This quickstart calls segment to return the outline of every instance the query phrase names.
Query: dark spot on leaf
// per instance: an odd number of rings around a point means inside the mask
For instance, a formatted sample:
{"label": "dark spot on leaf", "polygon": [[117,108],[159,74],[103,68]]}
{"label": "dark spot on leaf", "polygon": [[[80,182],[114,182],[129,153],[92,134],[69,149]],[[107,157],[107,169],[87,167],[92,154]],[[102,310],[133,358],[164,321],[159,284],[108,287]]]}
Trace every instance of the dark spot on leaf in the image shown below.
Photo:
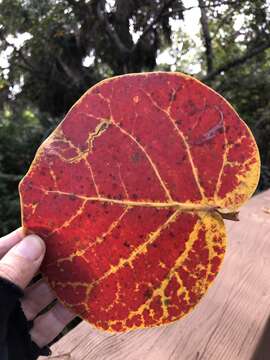
{"label": "dark spot on leaf", "polygon": [[136,152],[132,154],[131,158],[134,163],[135,163],[139,162],[142,158],[141,154],[138,152]]}
{"label": "dark spot on leaf", "polygon": [[170,300],[169,299],[165,299],[164,302],[164,303],[167,307],[170,303]]}
{"label": "dark spot on leaf", "polygon": [[197,112],[197,108],[193,101],[192,100],[188,100],[184,105],[184,111],[188,113],[189,115],[193,115]]}
{"label": "dark spot on leaf", "polygon": [[153,293],[153,290],[152,289],[148,289],[144,292],[144,296],[146,299],[150,299]]}
{"label": "dark spot on leaf", "polygon": [[68,195],[69,200],[74,201],[76,200],[76,196],[73,194],[69,194],[71,195]]}

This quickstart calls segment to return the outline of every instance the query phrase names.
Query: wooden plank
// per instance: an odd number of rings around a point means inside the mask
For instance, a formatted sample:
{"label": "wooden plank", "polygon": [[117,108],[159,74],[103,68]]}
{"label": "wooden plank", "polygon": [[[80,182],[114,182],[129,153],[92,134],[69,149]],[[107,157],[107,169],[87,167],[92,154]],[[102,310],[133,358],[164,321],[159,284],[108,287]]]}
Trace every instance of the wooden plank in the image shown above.
{"label": "wooden plank", "polygon": [[108,334],[92,328],[87,323],[83,322],[52,346],[53,356],[60,360],[70,359],[75,360],[180,360],[230,360],[234,359],[253,360],[270,359],[270,344],[269,339],[270,325],[270,214],[263,208],[270,208],[270,190],[252,198],[243,208],[240,214],[240,223],[226,222],[229,235],[229,246],[221,272],[205,297],[192,313],[183,319],[168,326],[131,332],[124,334]]}

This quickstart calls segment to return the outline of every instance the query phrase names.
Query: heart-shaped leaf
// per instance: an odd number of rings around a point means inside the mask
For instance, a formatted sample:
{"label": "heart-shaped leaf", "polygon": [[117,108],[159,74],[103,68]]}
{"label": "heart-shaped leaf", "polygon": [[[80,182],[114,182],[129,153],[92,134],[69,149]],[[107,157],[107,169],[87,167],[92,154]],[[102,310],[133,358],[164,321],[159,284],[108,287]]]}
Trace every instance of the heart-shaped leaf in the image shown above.
{"label": "heart-shaped leaf", "polygon": [[226,235],[222,217],[233,218],[241,205],[249,198],[256,188],[259,175],[259,155],[255,141],[250,131],[229,104],[215,92],[195,79],[179,73],[156,72],[121,76],[102,81],[87,92],[72,108],[63,121],[39,149],[29,171],[20,184],[20,189],[24,227],[27,232],[34,232],[46,239],[47,251],[42,271],[60,300],[76,313],[97,327],[112,331],[125,331],[130,329],[160,325],[177,320],[194,308],[204,294],[217,274],[224,256],[226,244]]}

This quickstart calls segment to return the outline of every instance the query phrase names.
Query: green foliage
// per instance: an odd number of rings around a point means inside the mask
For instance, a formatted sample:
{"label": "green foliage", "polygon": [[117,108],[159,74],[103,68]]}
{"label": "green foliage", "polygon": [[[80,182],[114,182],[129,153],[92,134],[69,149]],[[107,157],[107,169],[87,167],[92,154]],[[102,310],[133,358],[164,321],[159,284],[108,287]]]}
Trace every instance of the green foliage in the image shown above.
{"label": "green foliage", "polygon": [[[244,60],[237,65],[232,67],[209,83],[213,87],[230,101],[251,129],[256,139],[260,152],[262,164],[262,173],[260,183],[258,189],[260,191],[270,187],[270,104],[269,100],[270,84],[270,10],[265,0],[251,1],[242,0],[237,2],[235,7],[228,7],[224,14],[209,10],[209,15],[212,19],[210,24],[213,35],[212,38],[214,49],[216,68],[231,60],[229,59],[244,58]],[[260,48],[266,44],[265,50],[260,52],[255,56],[248,56],[253,51]],[[242,19],[242,25],[237,27],[236,24],[237,19]]]}
{"label": "green foliage", "polygon": [[30,163],[41,140],[44,132],[39,120],[38,114],[28,107],[21,107],[16,104],[5,104],[0,114],[0,192],[1,196],[0,207],[0,222],[2,226],[2,232],[5,233],[11,229],[19,226],[20,221],[19,204],[17,186],[22,174],[26,172]]}
{"label": "green foliage", "polygon": [[[200,0],[201,26],[196,38],[192,37],[183,24],[188,15],[188,1],[170,0],[30,0],[1,0],[0,6],[0,200],[0,233],[5,233],[20,225],[20,214],[17,188],[19,179],[27,170],[41,141],[45,139],[75,101],[91,86],[103,78],[123,73],[158,70],[177,70],[192,73],[205,81],[228,99],[232,103],[254,132],[260,149],[262,161],[262,175],[260,190],[270,187],[270,107],[268,98],[270,91],[270,15],[266,0],[241,0],[237,1],[217,0]],[[168,51],[173,63],[157,63],[158,54]]]}

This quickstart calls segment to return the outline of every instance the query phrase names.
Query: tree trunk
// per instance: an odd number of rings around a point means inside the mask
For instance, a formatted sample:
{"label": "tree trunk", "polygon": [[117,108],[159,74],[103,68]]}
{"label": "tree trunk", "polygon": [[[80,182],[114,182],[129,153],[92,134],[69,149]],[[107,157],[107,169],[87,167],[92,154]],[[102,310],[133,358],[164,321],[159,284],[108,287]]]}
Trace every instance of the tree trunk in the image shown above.
{"label": "tree trunk", "polygon": [[200,20],[202,28],[202,34],[205,48],[206,58],[207,70],[207,74],[212,73],[213,69],[213,57],[212,42],[209,30],[208,21],[205,2],[204,0],[198,0],[201,13],[201,17]]}

